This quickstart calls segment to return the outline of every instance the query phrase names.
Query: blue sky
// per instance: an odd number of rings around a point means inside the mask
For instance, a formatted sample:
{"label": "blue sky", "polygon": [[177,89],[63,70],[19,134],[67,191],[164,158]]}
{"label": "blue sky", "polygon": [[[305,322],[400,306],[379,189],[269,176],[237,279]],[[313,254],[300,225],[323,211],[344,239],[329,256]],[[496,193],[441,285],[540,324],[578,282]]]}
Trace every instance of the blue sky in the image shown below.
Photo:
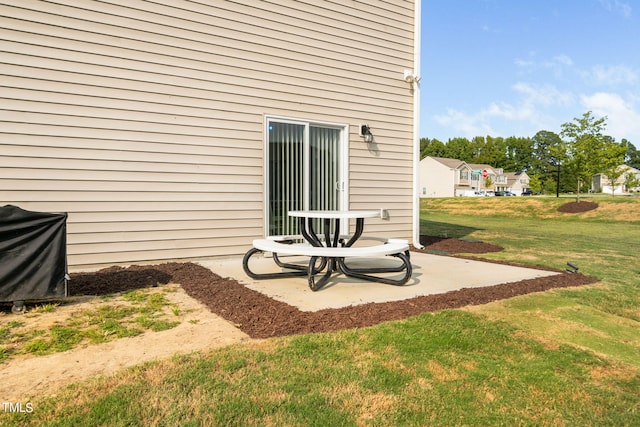
{"label": "blue sky", "polygon": [[596,118],[607,117],[606,133],[619,141],[625,137],[640,149],[640,0],[422,0],[421,79],[421,136],[445,141],[454,137],[495,136],[514,136],[533,137],[540,129],[559,133],[561,125],[591,110]]}

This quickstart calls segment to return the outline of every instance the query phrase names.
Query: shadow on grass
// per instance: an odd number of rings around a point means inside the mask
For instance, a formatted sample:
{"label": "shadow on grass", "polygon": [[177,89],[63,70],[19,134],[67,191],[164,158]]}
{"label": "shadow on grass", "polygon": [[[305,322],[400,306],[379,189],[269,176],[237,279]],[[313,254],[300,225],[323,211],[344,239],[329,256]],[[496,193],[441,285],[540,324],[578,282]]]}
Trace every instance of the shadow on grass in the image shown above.
{"label": "shadow on grass", "polygon": [[435,236],[443,238],[456,238],[461,239],[481,229],[455,224],[424,220],[420,220],[420,229],[422,235],[431,236]]}

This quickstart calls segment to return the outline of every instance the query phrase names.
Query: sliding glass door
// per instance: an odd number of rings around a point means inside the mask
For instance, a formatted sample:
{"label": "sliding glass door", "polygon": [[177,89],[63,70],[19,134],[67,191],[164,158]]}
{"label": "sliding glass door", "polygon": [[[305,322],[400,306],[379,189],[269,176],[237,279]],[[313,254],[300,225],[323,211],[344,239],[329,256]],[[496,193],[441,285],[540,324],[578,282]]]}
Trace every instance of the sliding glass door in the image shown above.
{"label": "sliding glass door", "polygon": [[[269,118],[266,123],[267,129],[266,172],[267,232],[269,236],[278,235],[298,235],[298,218],[290,218],[287,213],[291,210],[338,210],[344,208],[346,196],[344,189],[346,172],[344,168],[345,148],[345,126],[339,126]],[[317,224],[317,231],[321,231],[321,225]]]}

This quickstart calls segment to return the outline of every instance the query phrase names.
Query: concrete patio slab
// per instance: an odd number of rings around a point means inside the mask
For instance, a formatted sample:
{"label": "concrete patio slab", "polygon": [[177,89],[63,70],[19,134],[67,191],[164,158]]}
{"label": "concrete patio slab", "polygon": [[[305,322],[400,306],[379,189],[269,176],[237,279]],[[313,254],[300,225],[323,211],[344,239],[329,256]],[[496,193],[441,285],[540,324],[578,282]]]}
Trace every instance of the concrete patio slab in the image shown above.
{"label": "concrete patio slab", "polygon": [[[309,289],[306,277],[300,277],[265,280],[255,280],[246,275],[242,268],[242,260],[238,258],[230,258],[201,261],[198,263],[221,276],[234,278],[248,287],[279,301],[284,302],[303,311],[316,311],[324,309],[338,308],[369,303],[396,301],[468,288],[484,287],[554,275],[559,273],[540,270],[424,253],[411,252],[413,276],[405,286],[396,286],[364,281],[347,277],[341,274],[335,274],[323,288],[315,292]],[[255,256],[251,262],[251,269],[258,272],[274,272],[282,270],[270,258]],[[398,264],[398,260],[389,257],[373,259],[358,259],[348,260],[351,267],[373,266],[381,266],[387,263]],[[308,261],[307,257],[287,257],[285,262]]]}

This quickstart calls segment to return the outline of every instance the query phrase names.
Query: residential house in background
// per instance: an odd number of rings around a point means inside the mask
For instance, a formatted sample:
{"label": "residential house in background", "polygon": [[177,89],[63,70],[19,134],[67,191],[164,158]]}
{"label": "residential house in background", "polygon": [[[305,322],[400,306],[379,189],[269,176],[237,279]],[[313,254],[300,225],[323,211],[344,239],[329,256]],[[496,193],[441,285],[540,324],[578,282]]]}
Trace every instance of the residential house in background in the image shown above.
{"label": "residential house in background", "polygon": [[[420,177],[418,189],[421,198],[430,197],[447,197],[479,195],[483,192],[495,190],[493,183],[501,180],[501,169],[495,169],[488,165],[470,164],[457,159],[427,156],[420,161]],[[484,184],[488,182],[492,184],[488,187]]]}
{"label": "residential house in background", "polygon": [[457,159],[445,158],[428,156],[420,161],[420,178],[419,191],[420,197],[438,197],[477,196],[488,195],[492,192],[499,191],[511,191],[520,196],[525,188],[529,188],[529,178],[525,172],[504,172],[502,168],[496,168],[487,164],[469,164]]}
{"label": "residential house in background", "polygon": [[506,183],[506,179],[502,168],[496,168],[487,164],[468,164],[474,171],[477,178],[477,189],[488,191],[504,190]]}
{"label": "residential house in background", "polygon": [[[297,223],[286,215],[289,209],[388,209],[390,218],[369,220],[366,232],[416,241],[419,237],[419,208],[417,196],[418,136],[420,1],[408,0],[305,2],[291,0],[187,1],[132,2],[128,0],[53,2],[40,0],[0,2],[0,153],[0,202],[35,211],[68,213],[68,260],[71,268],[203,258],[244,254],[254,239],[276,234],[296,232]],[[362,124],[373,134],[365,140]]]}
{"label": "residential house in background", "polygon": [[472,186],[472,171],[471,167],[461,160],[428,156],[420,161],[420,183],[419,187],[420,197],[453,197],[474,190]]}
{"label": "residential house in background", "polygon": [[523,191],[530,188],[530,179],[526,172],[505,172],[504,175],[507,183],[506,190],[510,191],[518,196],[522,195]]}
{"label": "residential house in background", "polygon": [[[597,192],[602,192],[608,194],[623,194],[631,192],[636,192],[640,191],[640,185],[637,184],[640,182],[640,170],[626,165],[622,165],[619,167],[621,174],[616,180],[612,181],[607,175],[600,173],[593,176],[592,187],[592,191]],[[630,182],[633,186],[628,186]]]}

